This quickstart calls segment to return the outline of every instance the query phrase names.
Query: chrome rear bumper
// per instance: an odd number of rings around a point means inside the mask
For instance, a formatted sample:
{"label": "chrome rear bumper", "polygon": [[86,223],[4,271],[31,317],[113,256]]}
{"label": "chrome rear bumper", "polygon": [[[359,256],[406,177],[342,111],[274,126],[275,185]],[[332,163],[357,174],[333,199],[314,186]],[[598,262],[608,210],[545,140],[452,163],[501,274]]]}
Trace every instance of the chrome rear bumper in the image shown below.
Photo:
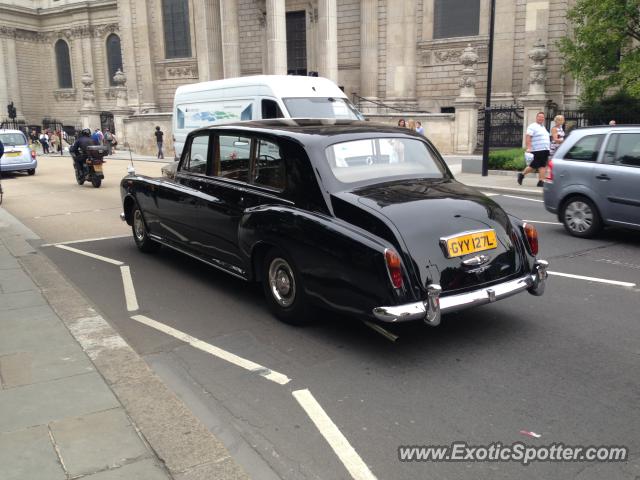
{"label": "chrome rear bumper", "polygon": [[409,304],[386,307],[377,307],[373,309],[374,316],[380,321],[391,323],[422,320],[429,325],[435,326],[439,324],[441,314],[493,302],[510,296],[526,290],[532,294],[538,296],[543,294],[546,282],[548,262],[541,260],[536,260],[532,273],[520,278],[470,292],[442,297],[439,296],[441,290],[438,285],[429,285],[428,290],[428,300]]}

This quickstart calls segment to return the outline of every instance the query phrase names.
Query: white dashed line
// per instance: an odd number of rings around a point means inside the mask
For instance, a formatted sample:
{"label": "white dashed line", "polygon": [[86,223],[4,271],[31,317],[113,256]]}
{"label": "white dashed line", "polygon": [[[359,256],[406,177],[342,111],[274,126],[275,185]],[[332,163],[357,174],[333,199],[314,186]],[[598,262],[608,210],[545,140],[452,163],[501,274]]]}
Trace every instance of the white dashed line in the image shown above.
{"label": "white dashed line", "polygon": [[92,238],[77,240],[68,241],[44,244],[40,247],[48,247],[60,245],[68,245],[73,244],[90,242],[106,240],[123,238],[130,237],[130,233],[125,235],[121,235],[105,237]]}
{"label": "white dashed line", "polygon": [[142,315],[133,315],[132,319],[141,323],[187,343],[193,347],[217,357],[251,372],[259,374],[265,378],[281,385],[287,384],[290,380],[287,376],[267,368],[261,365],[209,344],[197,338]]}
{"label": "white dashed line", "polygon": [[551,275],[564,277],[583,280],[614,285],[618,286],[627,287],[635,287],[636,285],[635,283],[619,281],[586,276],[577,275],[558,272],[552,271],[548,271],[548,274]]}
{"label": "white dashed line", "polygon": [[127,308],[128,312],[137,311],[139,307],[131,275],[129,266],[121,266],[120,268],[121,272]]}
{"label": "white dashed line", "polygon": [[120,261],[88,252],[71,247],[64,245],[54,245],[58,248],[80,254],[86,256],[108,263],[119,266],[124,265],[124,263]]}
{"label": "white dashed line", "polygon": [[518,199],[536,202],[540,203],[544,203],[544,201],[542,200],[534,199],[525,197],[517,196],[512,195],[502,194],[502,196],[510,198]]}
{"label": "white dashed line", "polygon": [[308,389],[293,391],[292,394],[316,426],[322,435],[334,451],[350,474],[353,479],[358,480],[375,480],[376,478],[358,454],[324,410],[320,404],[315,399]]}
{"label": "white dashed line", "polygon": [[480,192],[486,196],[491,197],[495,196],[499,196],[502,194],[498,193],[486,192]]}

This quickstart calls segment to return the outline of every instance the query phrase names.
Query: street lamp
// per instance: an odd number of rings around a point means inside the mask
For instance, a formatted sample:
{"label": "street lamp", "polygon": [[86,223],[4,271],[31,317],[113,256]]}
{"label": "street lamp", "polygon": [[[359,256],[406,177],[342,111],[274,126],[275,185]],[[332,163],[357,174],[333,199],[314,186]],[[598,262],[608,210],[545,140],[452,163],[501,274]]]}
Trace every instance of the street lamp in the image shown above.
{"label": "street lamp", "polygon": [[489,150],[491,134],[491,100],[492,84],[493,50],[495,15],[495,0],[491,0],[490,15],[489,43],[488,50],[488,63],[487,84],[485,105],[484,112],[484,132],[483,145],[482,168],[482,176],[488,176]]}

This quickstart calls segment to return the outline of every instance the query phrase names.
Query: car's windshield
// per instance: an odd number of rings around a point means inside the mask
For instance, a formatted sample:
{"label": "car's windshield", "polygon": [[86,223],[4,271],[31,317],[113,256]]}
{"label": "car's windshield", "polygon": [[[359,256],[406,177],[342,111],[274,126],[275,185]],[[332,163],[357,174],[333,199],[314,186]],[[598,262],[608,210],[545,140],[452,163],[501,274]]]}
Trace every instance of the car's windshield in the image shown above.
{"label": "car's windshield", "polygon": [[14,132],[9,133],[0,133],[0,139],[4,145],[10,145],[14,146],[19,145],[27,145],[26,137],[22,133]]}
{"label": "car's windshield", "polygon": [[386,180],[395,177],[408,178],[415,177],[441,179],[445,177],[446,171],[441,162],[434,158],[426,144],[418,140],[403,138],[375,138],[340,143],[329,146],[326,150],[327,161],[336,179],[344,183],[353,183]]}
{"label": "car's windshield", "polygon": [[347,99],[330,97],[311,97],[307,98],[282,98],[289,113],[292,118],[329,118],[358,120],[365,120],[362,116],[352,104]]}

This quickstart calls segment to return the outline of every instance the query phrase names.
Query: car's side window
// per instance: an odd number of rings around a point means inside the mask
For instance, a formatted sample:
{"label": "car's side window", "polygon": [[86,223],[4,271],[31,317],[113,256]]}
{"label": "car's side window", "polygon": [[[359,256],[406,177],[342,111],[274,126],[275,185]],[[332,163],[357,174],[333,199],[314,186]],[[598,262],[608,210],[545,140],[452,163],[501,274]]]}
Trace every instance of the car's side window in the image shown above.
{"label": "car's side window", "polygon": [[252,183],[280,190],[284,189],[285,183],[285,170],[284,161],[281,155],[279,146],[275,143],[270,141],[260,139],[256,141],[257,145],[257,151],[255,160],[252,171]]}
{"label": "car's side window", "polygon": [[598,135],[592,135],[586,136],[577,141],[575,145],[565,154],[564,159],[567,160],[574,160],[581,161],[596,162],[597,160],[600,147],[604,138],[603,134]]}
{"label": "car's side window", "polygon": [[262,111],[262,119],[285,118],[281,111],[277,103],[273,100],[263,99],[261,103]]}
{"label": "car's side window", "polygon": [[190,147],[182,164],[181,171],[185,171],[197,174],[206,174],[206,170],[210,136],[207,132],[206,134],[200,135],[193,137]]}
{"label": "car's side window", "polygon": [[627,166],[640,167],[640,133],[621,133],[612,135],[606,150],[605,157],[605,162],[609,164]]}
{"label": "car's side window", "polygon": [[216,175],[220,177],[229,178],[246,182],[249,180],[249,173],[251,154],[251,138],[234,135],[221,135],[219,138],[219,163]]}

